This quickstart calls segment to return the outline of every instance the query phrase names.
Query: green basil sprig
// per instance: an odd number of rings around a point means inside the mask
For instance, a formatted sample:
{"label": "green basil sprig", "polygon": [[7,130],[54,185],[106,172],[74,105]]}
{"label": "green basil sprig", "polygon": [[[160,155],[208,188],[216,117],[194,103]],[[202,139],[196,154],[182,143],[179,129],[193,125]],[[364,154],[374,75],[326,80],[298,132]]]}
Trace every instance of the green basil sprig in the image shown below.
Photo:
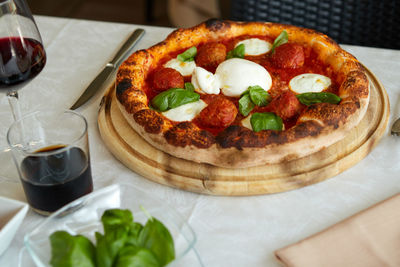
{"label": "green basil sprig", "polygon": [[277,47],[288,42],[288,33],[285,31],[287,30],[283,30],[279,35],[274,41],[271,49],[271,53],[274,53],[276,47]]}
{"label": "green basil sprig", "polygon": [[100,267],[116,267],[139,266],[158,267],[165,266],[175,258],[175,251],[173,239],[168,229],[158,220],[148,215],[149,218],[144,227],[141,223],[133,221],[133,216],[129,210],[112,209],[105,211],[101,219],[104,229],[104,234],[95,233],[96,239],[96,246],[87,238],[80,235],[74,236],[64,231],[58,231],[53,233],[50,237],[52,252],[50,264],[54,267],[71,267],[75,266]]}
{"label": "green basil sprig", "polygon": [[114,262],[117,257],[119,252],[126,244],[129,237],[129,228],[122,224],[117,227],[112,228],[111,230],[107,232],[103,235],[98,232],[95,233],[96,241],[96,258],[97,266],[102,267],[112,267]]}
{"label": "green basil sprig", "polygon": [[267,91],[266,91],[259,86],[257,85],[255,86],[250,86],[242,95],[239,101],[239,110],[242,115],[247,116],[253,109],[256,105],[259,106],[267,106],[270,101],[270,96]]}
{"label": "green basil sprig", "polygon": [[237,58],[244,58],[245,52],[245,48],[244,44],[240,44],[232,50],[227,53],[226,59]]}
{"label": "green basil sprig", "polygon": [[115,227],[117,227],[121,225],[122,224],[127,224],[131,222],[132,222],[133,218],[132,213],[128,210],[116,209],[112,209],[105,212],[104,212],[101,218],[101,220],[103,224],[104,229],[106,233],[110,231]]}
{"label": "green basil sprig", "polygon": [[166,227],[158,220],[152,217],[147,221],[147,222],[142,230],[139,235],[138,239],[140,246],[148,249],[153,252],[160,264],[162,266],[166,265],[174,259],[175,255],[175,251],[173,239],[170,233]]}
{"label": "green basil sprig", "polygon": [[72,236],[68,232],[64,231],[58,231],[53,233],[50,237],[51,247],[52,247],[50,264],[54,267],[61,266],[79,266],[94,267],[96,266],[95,255],[96,248],[89,239],[81,235]]}
{"label": "green basil sprig", "polygon": [[252,101],[252,102],[258,106],[266,106],[270,101],[270,97],[269,93],[259,86],[257,85],[255,86],[250,86],[248,89],[249,94]]}
{"label": "green basil sprig", "polygon": [[177,56],[177,59],[182,62],[186,62],[193,61],[197,53],[197,48],[193,46]]}
{"label": "green basil sprig", "polygon": [[244,116],[246,116],[252,111],[255,106],[256,105],[252,102],[250,97],[249,94],[244,94],[239,100],[239,109],[240,113]]}
{"label": "green basil sprig", "polygon": [[184,85],[184,86],[186,90],[194,92],[195,90],[195,89],[194,85],[190,82],[186,82]]}
{"label": "green basil sprig", "polygon": [[120,250],[117,261],[115,267],[122,267],[137,266],[156,267],[160,266],[157,259],[152,252],[148,249],[135,246],[126,246]]}
{"label": "green basil sprig", "polygon": [[275,114],[270,112],[266,112],[266,113],[253,113],[250,119],[250,122],[252,126],[253,131],[258,132],[262,130],[274,130],[281,131],[283,128],[283,123],[281,118]]}
{"label": "green basil sprig", "polygon": [[185,104],[198,101],[200,99],[200,95],[192,91],[180,88],[173,88],[159,94],[154,97],[151,101],[152,106],[157,110],[162,112]]}
{"label": "green basil sprig", "polygon": [[307,92],[309,93],[304,93],[297,95],[296,96],[301,103],[305,105],[310,105],[318,103],[326,103],[337,104],[341,101],[340,97],[332,93],[326,92]]}

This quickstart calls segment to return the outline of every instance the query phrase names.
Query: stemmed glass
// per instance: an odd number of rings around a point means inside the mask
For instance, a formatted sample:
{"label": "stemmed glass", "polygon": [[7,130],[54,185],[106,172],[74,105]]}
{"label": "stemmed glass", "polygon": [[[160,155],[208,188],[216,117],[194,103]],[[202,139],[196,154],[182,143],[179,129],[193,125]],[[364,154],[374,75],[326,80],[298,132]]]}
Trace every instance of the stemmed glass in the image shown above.
{"label": "stemmed glass", "polygon": [[24,0],[0,0],[0,91],[7,91],[8,98],[12,111],[14,119],[17,120],[21,117],[21,113],[18,98],[18,90],[22,88],[28,82],[38,75],[44,67],[46,62],[46,56],[41,37],[28,5]]}

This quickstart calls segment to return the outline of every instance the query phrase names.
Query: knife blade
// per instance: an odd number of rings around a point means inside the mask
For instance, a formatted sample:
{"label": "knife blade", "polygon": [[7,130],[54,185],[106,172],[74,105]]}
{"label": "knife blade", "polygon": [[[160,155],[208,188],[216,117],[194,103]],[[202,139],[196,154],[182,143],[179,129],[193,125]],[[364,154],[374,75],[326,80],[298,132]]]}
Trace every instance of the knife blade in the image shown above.
{"label": "knife blade", "polygon": [[102,70],[94,79],[88,86],[86,89],[74,104],[69,109],[74,110],[85,104],[93,95],[95,95],[98,90],[102,88],[102,86],[107,80],[113,72],[113,71],[117,69],[122,62],[126,56],[133,48],[144,34],[146,32],[142,29],[136,29],[129,37],[116,53],[114,57],[106,64]]}

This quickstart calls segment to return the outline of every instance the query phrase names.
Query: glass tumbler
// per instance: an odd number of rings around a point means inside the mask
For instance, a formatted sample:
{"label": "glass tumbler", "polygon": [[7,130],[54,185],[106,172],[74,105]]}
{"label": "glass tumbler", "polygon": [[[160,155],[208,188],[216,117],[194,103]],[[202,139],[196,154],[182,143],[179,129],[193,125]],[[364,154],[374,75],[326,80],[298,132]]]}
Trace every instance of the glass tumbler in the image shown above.
{"label": "glass tumbler", "polygon": [[87,130],[88,126],[86,119],[77,112],[68,110],[55,112],[36,112],[26,115],[11,125],[7,134],[7,140],[11,150],[28,203],[38,214],[48,215],[74,200],[93,191],[93,186],[90,163],[88,136]]}

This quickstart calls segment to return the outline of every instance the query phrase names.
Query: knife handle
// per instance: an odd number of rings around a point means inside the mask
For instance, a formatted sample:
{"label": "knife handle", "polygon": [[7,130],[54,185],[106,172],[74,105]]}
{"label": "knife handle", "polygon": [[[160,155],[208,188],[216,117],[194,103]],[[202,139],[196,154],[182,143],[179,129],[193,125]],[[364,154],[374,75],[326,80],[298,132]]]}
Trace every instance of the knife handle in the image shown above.
{"label": "knife handle", "polygon": [[125,43],[123,44],[114,57],[109,63],[116,67],[120,64],[121,64],[124,57],[129,50],[131,50],[144,34],[145,31],[142,29],[136,29],[129,37]]}

